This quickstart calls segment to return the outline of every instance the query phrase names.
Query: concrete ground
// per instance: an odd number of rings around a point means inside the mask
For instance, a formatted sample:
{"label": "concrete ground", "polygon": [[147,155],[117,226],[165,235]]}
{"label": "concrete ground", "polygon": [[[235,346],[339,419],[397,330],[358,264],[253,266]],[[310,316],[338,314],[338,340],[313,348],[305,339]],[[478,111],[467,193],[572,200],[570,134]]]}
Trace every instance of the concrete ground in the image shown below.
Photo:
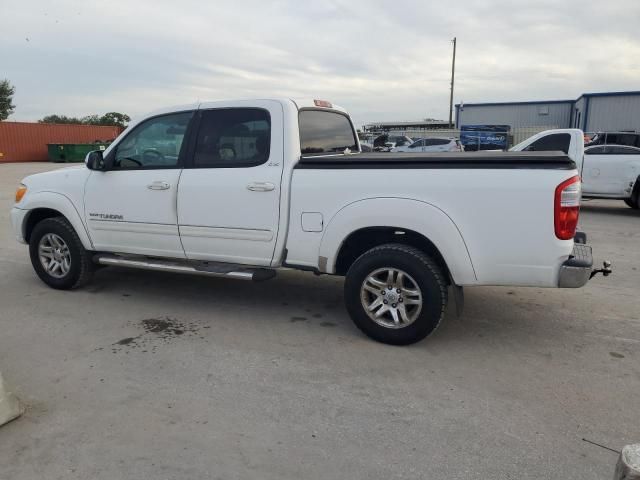
{"label": "concrete ground", "polygon": [[611,479],[619,448],[640,440],[640,214],[618,201],[588,201],[583,208],[581,227],[588,232],[597,259],[611,259],[616,272],[608,278],[597,277],[582,289],[468,288],[464,316],[458,320],[450,310],[441,328],[427,340],[410,347],[391,347],[368,340],[351,323],[342,304],[342,279],[291,272],[262,284],[103,268],[87,288],[69,293],[48,289],[33,274],[25,247],[14,242],[7,222],[15,187],[25,174],[59,167],[46,164],[0,164],[0,368],[6,380],[27,404],[26,415],[0,429],[0,479],[317,479],[429,478],[466,479]]}

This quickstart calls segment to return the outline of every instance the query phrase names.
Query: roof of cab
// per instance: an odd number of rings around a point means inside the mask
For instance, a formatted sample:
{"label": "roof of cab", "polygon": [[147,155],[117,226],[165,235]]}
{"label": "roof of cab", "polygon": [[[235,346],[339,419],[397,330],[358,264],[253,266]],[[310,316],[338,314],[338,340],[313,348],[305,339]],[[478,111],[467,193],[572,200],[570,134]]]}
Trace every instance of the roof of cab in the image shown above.
{"label": "roof of cab", "polygon": [[252,97],[250,98],[239,98],[235,99],[200,102],[199,105],[201,109],[203,104],[211,105],[219,102],[227,104],[235,102],[249,102],[252,100],[265,100],[274,101],[282,103],[293,103],[298,110],[305,108],[324,109],[338,111],[345,113],[347,112],[343,107],[336,105],[329,101],[322,99],[322,101],[327,102],[332,106],[330,107],[324,107],[316,105],[316,101],[321,99],[307,98],[277,97]]}
{"label": "roof of cab", "polygon": [[217,103],[227,105],[234,102],[249,102],[252,100],[268,100],[283,103],[293,103],[298,110],[305,108],[323,109],[343,112],[347,113],[345,109],[330,102],[331,108],[318,106],[314,103],[316,99],[306,98],[269,97],[254,97],[252,98],[241,98],[220,100],[216,100],[166,107],[152,111],[137,117],[133,123],[137,123],[142,120],[155,116],[170,113],[194,110],[200,109],[204,104],[209,108]]}

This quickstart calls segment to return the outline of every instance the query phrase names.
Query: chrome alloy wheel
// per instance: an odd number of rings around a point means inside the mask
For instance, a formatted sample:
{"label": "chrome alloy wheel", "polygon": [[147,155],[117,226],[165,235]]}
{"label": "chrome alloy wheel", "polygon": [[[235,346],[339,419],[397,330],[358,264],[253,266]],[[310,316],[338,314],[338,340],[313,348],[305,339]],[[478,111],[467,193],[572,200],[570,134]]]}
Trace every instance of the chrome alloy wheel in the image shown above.
{"label": "chrome alloy wheel", "polygon": [[379,325],[387,328],[396,329],[403,328],[413,323],[420,314],[422,307],[422,294],[417,282],[408,274],[401,270],[393,268],[382,268],[374,271],[366,277],[362,285],[360,297],[362,306],[372,320]]}
{"label": "chrome alloy wheel", "polygon": [[71,254],[68,246],[64,240],[59,236],[53,233],[48,233],[41,238],[38,247],[38,255],[42,266],[47,274],[55,278],[63,278],[69,273],[71,264]]}

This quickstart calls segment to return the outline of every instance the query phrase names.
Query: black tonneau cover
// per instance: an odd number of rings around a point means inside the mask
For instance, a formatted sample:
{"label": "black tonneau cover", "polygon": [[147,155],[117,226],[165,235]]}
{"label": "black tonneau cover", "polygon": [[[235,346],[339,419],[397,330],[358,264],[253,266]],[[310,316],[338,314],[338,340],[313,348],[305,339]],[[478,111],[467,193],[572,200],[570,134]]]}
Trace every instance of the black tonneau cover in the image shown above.
{"label": "black tonneau cover", "polygon": [[575,164],[567,155],[562,152],[486,152],[434,153],[382,153],[372,152],[341,155],[302,156],[295,169],[544,169],[571,170],[576,168]]}

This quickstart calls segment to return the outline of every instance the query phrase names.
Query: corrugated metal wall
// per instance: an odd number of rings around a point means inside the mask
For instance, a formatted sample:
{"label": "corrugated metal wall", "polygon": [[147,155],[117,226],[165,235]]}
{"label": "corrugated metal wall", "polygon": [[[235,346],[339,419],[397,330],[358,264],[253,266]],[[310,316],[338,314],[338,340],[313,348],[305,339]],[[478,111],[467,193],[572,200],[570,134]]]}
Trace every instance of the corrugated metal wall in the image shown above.
{"label": "corrugated metal wall", "polygon": [[584,96],[581,96],[575,103],[574,101],[573,109],[571,127],[576,128],[582,129],[585,121],[585,112],[586,100]]}
{"label": "corrugated metal wall", "polygon": [[640,95],[622,95],[618,96],[592,96],[588,98],[588,120],[585,130],[590,132],[605,131],[627,130],[640,131]]}
{"label": "corrugated metal wall", "polygon": [[469,104],[459,108],[457,126],[489,124],[494,125],[510,125],[513,129],[521,127],[534,127],[545,126],[559,128],[569,128],[571,119],[572,102],[561,103],[512,104],[500,105],[477,105]]}
{"label": "corrugated metal wall", "polygon": [[93,143],[97,141],[112,141],[124,130],[119,127],[96,126],[90,125],[71,125],[18,122],[0,122],[0,162],[14,162],[47,161],[47,143]]}

